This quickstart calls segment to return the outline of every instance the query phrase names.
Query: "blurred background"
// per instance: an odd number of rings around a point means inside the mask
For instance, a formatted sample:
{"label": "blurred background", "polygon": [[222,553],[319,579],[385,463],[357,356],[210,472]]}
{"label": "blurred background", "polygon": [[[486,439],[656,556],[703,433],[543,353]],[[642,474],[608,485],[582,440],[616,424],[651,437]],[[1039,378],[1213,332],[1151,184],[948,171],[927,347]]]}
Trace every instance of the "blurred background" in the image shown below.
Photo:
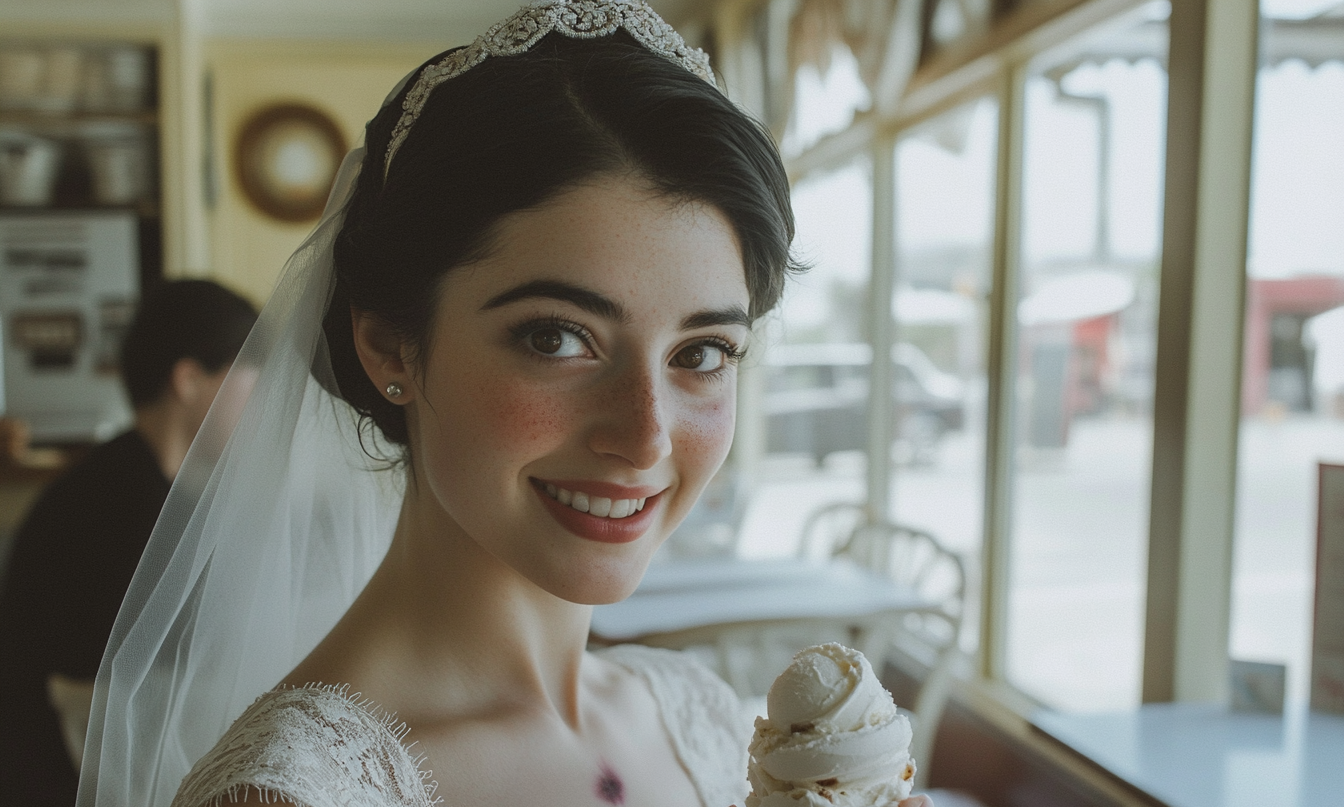
{"label": "blurred background", "polygon": [[[1287,702],[1306,702],[1310,685],[1320,463],[1344,464],[1344,4],[1334,0],[704,0],[655,0],[652,5],[711,57],[723,88],[777,137],[793,182],[797,254],[812,266],[758,330],[742,372],[737,443],[702,504],[664,550],[662,561],[778,560],[832,551],[806,538],[820,507],[852,504],[854,524],[896,524],[934,536],[965,570],[945,741],[938,759],[944,783],[993,804],[1234,804],[1154,793],[1075,743],[1046,741],[1022,727],[1037,710],[1072,716],[1133,713],[1143,704],[1228,701],[1230,660],[1284,665]],[[0,564],[33,497],[71,461],[132,422],[117,379],[117,348],[141,296],[167,278],[212,278],[259,306],[321,210],[335,168],[393,84],[429,56],[470,39],[516,7],[516,0],[0,0],[0,411],[11,423],[0,485]],[[978,749],[959,768],[955,748]]]}

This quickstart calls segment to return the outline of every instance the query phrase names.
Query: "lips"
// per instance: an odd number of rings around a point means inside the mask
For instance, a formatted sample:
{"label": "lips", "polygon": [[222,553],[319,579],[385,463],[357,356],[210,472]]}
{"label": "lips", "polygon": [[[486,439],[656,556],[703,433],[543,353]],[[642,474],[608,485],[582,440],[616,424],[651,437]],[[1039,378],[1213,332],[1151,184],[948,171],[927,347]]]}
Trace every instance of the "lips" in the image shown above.
{"label": "lips", "polygon": [[646,532],[652,521],[661,493],[659,489],[647,487],[626,487],[603,482],[531,479],[533,487],[543,505],[562,527],[579,537],[604,543],[626,543],[636,540]]}

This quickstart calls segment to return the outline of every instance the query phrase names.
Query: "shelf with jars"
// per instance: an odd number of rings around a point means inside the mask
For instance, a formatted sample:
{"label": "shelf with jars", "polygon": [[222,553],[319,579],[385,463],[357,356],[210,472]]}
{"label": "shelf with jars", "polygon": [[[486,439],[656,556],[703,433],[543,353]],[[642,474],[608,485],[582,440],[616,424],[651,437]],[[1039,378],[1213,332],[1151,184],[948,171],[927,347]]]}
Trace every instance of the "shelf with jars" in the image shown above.
{"label": "shelf with jars", "polygon": [[153,49],[138,44],[49,42],[29,40],[0,40],[0,208],[132,208],[154,217],[157,204],[157,111]]}
{"label": "shelf with jars", "polygon": [[0,379],[0,414],[26,421],[38,443],[71,443],[104,439],[125,426],[130,416],[115,376],[118,345],[141,293],[161,279],[163,262],[156,48],[133,42],[0,38],[0,314],[3,375]]}

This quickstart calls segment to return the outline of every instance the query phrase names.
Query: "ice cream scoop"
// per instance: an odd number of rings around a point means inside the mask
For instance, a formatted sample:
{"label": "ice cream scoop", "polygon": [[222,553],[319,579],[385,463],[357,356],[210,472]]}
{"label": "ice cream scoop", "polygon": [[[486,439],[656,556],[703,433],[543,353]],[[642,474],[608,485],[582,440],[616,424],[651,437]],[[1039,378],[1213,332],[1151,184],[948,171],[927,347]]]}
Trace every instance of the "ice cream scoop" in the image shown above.
{"label": "ice cream scoop", "polygon": [[882,807],[910,796],[916,767],[908,752],[912,734],[909,722],[898,710],[862,653],[832,642],[798,652],[789,667],[775,680],[767,696],[767,717],[758,717],[749,752],[748,778],[753,788],[745,807]]}

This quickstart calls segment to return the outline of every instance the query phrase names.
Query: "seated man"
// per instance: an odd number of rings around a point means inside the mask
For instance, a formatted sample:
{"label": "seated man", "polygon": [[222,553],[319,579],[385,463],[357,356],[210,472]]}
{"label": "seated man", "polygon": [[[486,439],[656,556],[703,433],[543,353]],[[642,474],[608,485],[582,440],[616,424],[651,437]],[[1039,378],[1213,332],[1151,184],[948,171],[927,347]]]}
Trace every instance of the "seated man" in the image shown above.
{"label": "seated man", "polygon": [[48,703],[47,679],[54,673],[79,680],[95,677],[114,620],[170,486],[228,370],[255,321],[257,313],[247,301],[211,282],[193,280],[166,283],[145,297],[122,345],[121,376],[135,413],[133,429],[96,448],[41,494],[19,527],[0,590],[0,716],[0,804],[70,806],[75,800],[78,775],[63,743],[56,712]]}

